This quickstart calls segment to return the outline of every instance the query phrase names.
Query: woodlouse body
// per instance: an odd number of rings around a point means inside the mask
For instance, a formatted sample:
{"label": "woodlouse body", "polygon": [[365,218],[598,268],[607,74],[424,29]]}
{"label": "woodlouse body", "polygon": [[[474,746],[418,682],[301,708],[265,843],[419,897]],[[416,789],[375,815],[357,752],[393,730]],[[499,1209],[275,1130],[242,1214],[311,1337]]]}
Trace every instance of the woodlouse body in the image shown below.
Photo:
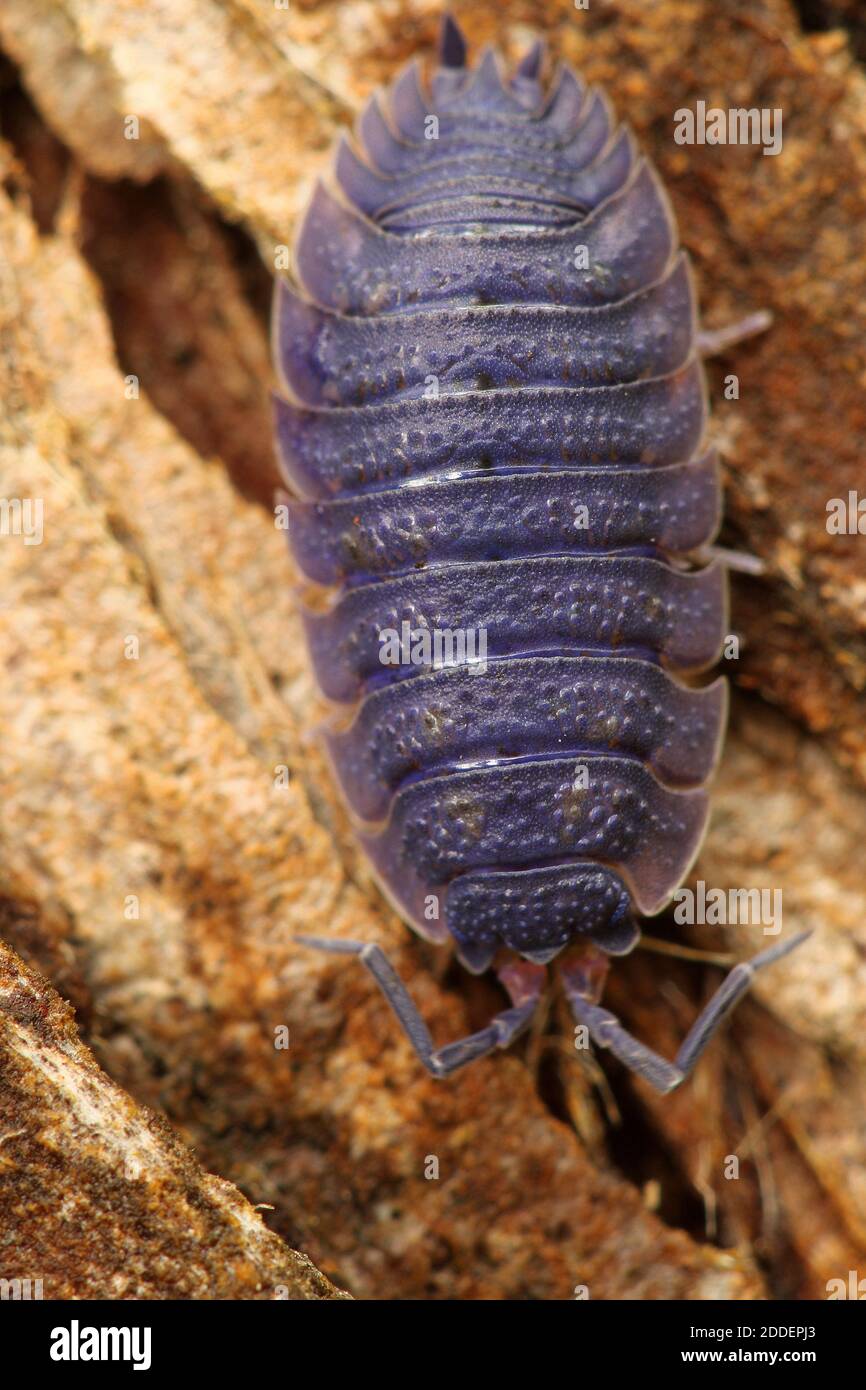
{"label": "woodlouse body", "polygon": [[[703,445],[707,406],[691,274],[660,181],[601,97],[564,68],[545,93],[536,46],[506,82],[491,51],[474,71],[465,68],[462,36],[445,21],[439,66],[426,93],[416,64],[395,79],[386,112],[375,97],[358,122],[359,151],[344,137],[336,156],[337,192],[319,184],[299,233],[295,264],[302,295],[282,283],[275,304],[276,361],[290,400],[275,401],[282,470],[295,495],[290,526],[294,557],[310,581],[336,589],[330,608],[304,615],[314,669],[324,694],[354,710],[350,722],[327,735],[335,771],[379,879],[407,921],[430,940],[455,939],[462,963],[480,973],[511,950],[526,964],[500,970],[515,1005],[480,1035],[437,1053],[394,974],[370,947],[364,955],[430,1069],[440,1074],[507,1040],[526,1023],[539,988],[538,969],[575,942],[588,947],[565,976],[571,1002],[599,1041],[668,1089],[596,1000],[600,959],[630,951],[639,935],[633,911],[650,916],[666,905],[697,853],[708,815],[707,785],[718,756],[727,704],[723,680],[702,687],[683,681],[717,661],[726,627],[726,572],[718,561],[697,569],[687,559],[713,540],[721,518],[717,456]],[[382,666],[383,632],[485,632],[487,662],[431,668],[404,649],[398,665]]]}

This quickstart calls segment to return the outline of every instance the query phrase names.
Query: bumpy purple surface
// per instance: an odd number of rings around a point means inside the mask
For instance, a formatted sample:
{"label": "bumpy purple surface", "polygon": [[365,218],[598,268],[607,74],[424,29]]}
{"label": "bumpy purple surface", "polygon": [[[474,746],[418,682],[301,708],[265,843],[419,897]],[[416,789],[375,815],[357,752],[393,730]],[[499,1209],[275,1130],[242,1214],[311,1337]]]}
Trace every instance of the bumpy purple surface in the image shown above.
{"label": "bumpy purple surface", "polygon": [[[718,658],[726,619],[726,576],[716,565],[698,571],[682,560],[714,538],[721,517],[717,459],[702,446],[707,411],[691,274],[658,178],[600,94],[563,69],[545,92],[535,48],[507,81],[492,51],[470,72],[457,45],[425,85],[415,63],[365,109],[354,142],[340,140],[333,187],[316,188],[295,248],[298,290],[281,283],[275,302],[274,345],[285,396],[275,400],[278,447],[292,502],[290,543],[307,578],[332,589],[329,601],[304,615],[314,667],[324,694],[349,707],[327,736],[332,762],[372,863],[393,901],[421,933],[439,940],[450,930],[468,967],[483,970],[502,944],[541,961],[582,935],[615,954],[631,949],[637,934],[631,911],[658,912],[682,878],[700,842],[725,716],[724,682],[693,689],[676,676],[704,670]],[[487,670],[382,666],[379,636],[405,622],[414,628],[487,630]]]}

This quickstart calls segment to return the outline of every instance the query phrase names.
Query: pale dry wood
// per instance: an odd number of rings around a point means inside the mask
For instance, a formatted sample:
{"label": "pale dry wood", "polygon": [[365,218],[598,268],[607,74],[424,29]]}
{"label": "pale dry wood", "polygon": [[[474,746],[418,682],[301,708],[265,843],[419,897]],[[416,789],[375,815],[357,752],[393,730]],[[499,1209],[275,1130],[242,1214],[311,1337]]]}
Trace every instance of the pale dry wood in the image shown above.
{"label": "pale dry wood", "polygon": [[72,1010],[43,979],[0,942],[0,1216],[3,1232],[3,1279],[36,1282],[44,1299],[325,1299],[345,1297],[313,1265],[266,1228],[260,1215],[233,1185],[204,1171],[162,1118],[138,1105],[106,1076],[78,1037]]}

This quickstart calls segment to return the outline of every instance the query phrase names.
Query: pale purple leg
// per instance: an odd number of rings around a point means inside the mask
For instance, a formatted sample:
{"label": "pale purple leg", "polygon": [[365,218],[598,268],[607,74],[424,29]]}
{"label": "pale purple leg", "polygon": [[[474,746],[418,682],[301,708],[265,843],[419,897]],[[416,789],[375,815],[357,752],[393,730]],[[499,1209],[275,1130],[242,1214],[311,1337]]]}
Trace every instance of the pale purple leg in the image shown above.
{"label": "pale purple leg", "polygon": [[641,1043],[625,1030],[613,1014],[594,1003],[582,993],[578,967],[570,976],[563,970],[565,989],[574,1018],[587,1029],[596,1047],[608,1049],[632,1072],[642,1077],[661,1093],[668,1093],[681,1084],[688,1076],[722,1021],[747,990],[757,970],[778,960],[801,944],[812,933],[808,931],[759,953],[750,961],[737,964],[702,1011],[683,1042],[673,1064]]}
{"label": "pale purple leg", "polygon": [[744,341],[765,331],[773,324],[772,315],[767,311],[761,310],[716,330],[701,329],[697,336],[697,345],[699,353],[703,356],[717,355],[740,342]]}
{"label": "pale purple leg", "polygon": [[709,544],[691,553],[690,558],[700,563],[709,563],[716,559],[730,570],[758,577],[762,576],[766,570],[765,563],[758,557],[745,552],[736,551],[725,547]]}
{"label": "pale purple leg", "polygon": [[[720,354],[740,342],[762,333],[771,327],[773,319],[769,311],[761,310],[716,330],[703,329],[698,332],[697,345],[699,353],[705,357]],[[731,570],[755,576],[763,576],[766,566],[758,557],[709,544],[696,554],[696,558],[703,561],[719,560]]]}
{"label": "pale purple leg", "polygon": [[518,980],[513,980],[507,966],[499,975],[515,1002],[514,1006],[496,1015],[487,1027],[469,1036],[437,1049],[427,1027],[401,979],[381,948],[375,944],[349,940],[299,936],[295,940],[303,945],[332,953],[356,955],[373,976],[400,1023],[421,1062],[434,1077],[441,1078],[499,1048],[506,1048],[529,1023],[537,1005],[545,975],[543,969],[530,975],[522,970]]}

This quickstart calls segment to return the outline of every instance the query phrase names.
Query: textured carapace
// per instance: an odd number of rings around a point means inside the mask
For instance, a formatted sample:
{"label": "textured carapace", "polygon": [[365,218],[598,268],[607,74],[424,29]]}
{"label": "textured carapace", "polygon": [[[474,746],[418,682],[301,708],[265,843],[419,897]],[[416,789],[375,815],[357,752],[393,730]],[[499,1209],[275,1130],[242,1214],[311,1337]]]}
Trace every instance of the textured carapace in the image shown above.
{"label": "textured carapace", "polygon": [[[717,459],[704,442],[707,408],[692,279],[659,178],[599,94],[564,67],[544,86],[541,48],[535,45],[508,80],[492,50],[468,70],[462,36],[448,19],[429,88],[415,63],[398,75],[384,101],[375,96],[336,154],[335,188],[319,183],[295,247],[298,292],[282,282],[275,301],[275,353],[287,399],[275,399],[279,459],[291,488],[290,541],[301,571],[332,594],[304,614],[313,665],[323,693],[348,709],[327,736],[336,775],[382,886],[413,928],[434,941],[452,935],[465,966],[482,972],[505,947],[539,966],[576,940],[617,955],[632,949],[638,934],[632,910],[653,915],[667,903],[697,853],[707,818],[707,785],[718,756],[726,707],[725,682],[700,685],[691,678],[717,661],[726,627],[726,572],[717,562],[700,568],[688,560],[715,537],[721,515]],[[476,659],[436,665],[435,635],[461,636]],[[383,662],[386,634],[400,634],[396,655]]]}

